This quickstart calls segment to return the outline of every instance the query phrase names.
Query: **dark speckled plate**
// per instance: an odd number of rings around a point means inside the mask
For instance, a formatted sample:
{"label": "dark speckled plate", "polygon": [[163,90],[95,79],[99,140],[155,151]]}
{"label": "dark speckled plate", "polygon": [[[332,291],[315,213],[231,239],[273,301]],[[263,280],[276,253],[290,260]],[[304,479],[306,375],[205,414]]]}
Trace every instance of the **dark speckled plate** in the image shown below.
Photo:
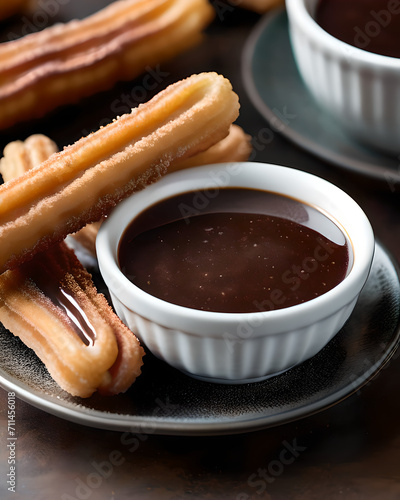
{"label": "dark speckled plate", "polygon": [[389,156],[363,146],[346,135],[329,115],[321,109],[306,88],[299,74],[292,51],[288,30],[288,21],[286,12],[279,9],[276,13],[266,15],[253,30],[245,45],[242,60],[242,70],[245,87],[250,98],[256,108],[272,127],[280,132],[296,144],[332,164],[380,181],[392,190],[400,190],[399,158]]}
{"label": "dark speckled plate", "polygon": [[378,244],[370,276],[351,317],[345,326],[320,353],[311,359],[279,376],[258,383],[242,385],[220,385],[198,381],[183,374],[148,354],[140,377],[126,394],[110,398],[102,398],[97,395],[85,400],[69,396],[54,383],[37,357],[3,327],[0,338],[0,385],[34,406],[59,417],[93,427],[131,432],[185,435],[207,435],[245,432],[279,424],[305,417],[339,402],[356,391],[370,380],[392,356],[399,342],[400,288],[398,270],[384,249]]}

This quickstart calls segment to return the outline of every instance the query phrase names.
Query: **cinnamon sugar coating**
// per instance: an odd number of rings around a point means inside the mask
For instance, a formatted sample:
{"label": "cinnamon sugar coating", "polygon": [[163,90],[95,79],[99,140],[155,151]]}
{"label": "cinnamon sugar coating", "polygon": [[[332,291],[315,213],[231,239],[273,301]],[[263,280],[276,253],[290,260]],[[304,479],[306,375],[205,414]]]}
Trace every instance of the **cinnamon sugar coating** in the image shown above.
{"label": "cinnamon sugar coating", "polygon": [[56,242],[77,231],[89,223],[98,221],[104,216],[120,201],[134,192],[147,186],[169,172],[172,162],[186,159],[208,149],[228,135],[231,125],[237,118],[239,111],[238,98],[227,79],[214,73],[201,73],[171,85],[147,102],[103,128],[59,152],[54,154],[45,162],[22,175],[0,186],[0,272],[20,264]]}
{"label": "cinnamon sugar coating", "polygon": [[207,0],[119,0],[85,19],[56,25],[0,45],[0,130],[19,122],[39,117],[59,106],[75,102],[82,98],[112,87],[116,82],[135,78],[146,70],[171,58],[195,45],[201,41],[203,31],[213,18],[215,12]]}
{"label": "cinnamon sugar coating", "polygon": [[[62,243],[54,245],[44,253],[38,253],[32,260],[21,266],[0,275],[0,322],[33,350],[42,361],[55,381],[70,394],[81,397],[88,397],[96,391],[108,396],[126,391],[140,374],[144,352],[135,336],[121,321],[112,310],[105,297],[97,292],[90,275],[83,267],[71,249]],[[45,136],[35,135],[22,142],[11,143],[7,148],[2,173],[7,180],[39,165],[56,150],[56,145]]]}
{"label": "cinnamon sugar coating", "polygon": [[[223,139],[205,151],[187,159],[183,160],[171,161],[170,170],[188,168],[203,165],[227,162],[244,161],[248,159],[252,150],[251,141],[251,137],[239,126],[235,124],[231,126],[228,136]],[[96,252],[95,243],[98,231],[102,221],[98,221],[87,225],[79,231],[71,236],[90,254],[95,258]],[[21,154],[23,153],[25,143],[29,147],[33,145],[32,153],[40,145],[35,143],[36,136],[32,136],[27,139],[23,143],[19,141],[9,144],[6,148],[13,148],[16,156],[18,153],[18,149],[22,149]],[[49,155],[57,151],[57,147],[48,137],[42,136],[38,142],[42,142],[42,147],[47,144]],[[0,165],[4,178],[8,179],[9,171],[13,170],[14,165],[9,162],[3,161]],[[11,155],[10,160],[12,159],[13,155]]]}

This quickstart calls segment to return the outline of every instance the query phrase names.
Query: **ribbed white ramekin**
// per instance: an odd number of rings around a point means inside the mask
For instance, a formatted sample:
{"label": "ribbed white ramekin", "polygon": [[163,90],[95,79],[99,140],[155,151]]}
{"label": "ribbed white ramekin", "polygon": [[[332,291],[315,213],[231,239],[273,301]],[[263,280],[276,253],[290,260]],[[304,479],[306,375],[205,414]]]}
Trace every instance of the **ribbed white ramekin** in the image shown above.
{"label": "ribbed white ramekin", "polygon": [[[134,331],[151,352],[171,365],[193,376],[214,382],[241,383],[260,380],[283,371],[310,358],[323,348],[340,329],[350,315],[368,276],[374,252],[374,237],[369,221],[359,206],[345,193],[331,183],[307,173],[290,168],[266,164],[248,162],[244,163],[212,165],[169,174],[163,179],[121,203],[102,226],[97,239],[97,253],[101,272],[111,294],[116,311],[126,325]],[[353,256],[353,264],[346,278],[332,290],[308,302],[284,309],[251,313],[221,313],[196,310],[169,303],[152,296],[137,287],[126,278],[118,266],[118,246],[125,229],[136,216],[148,207],[164,199],[184,192],[204,189],[214,193],[219,189],[227,186],[260,189],[284,194],[321,209],[339,223],[350,240]]]}
{"label": "ribbed white ramekin", "polygon": [[321,107],[330,113],[347,133],[364,144],[396,155],[400,155],[400,59],[376,54],[340,41],[321,28],[314,19],[315,11],[319,0],[285,0],[289,21],[289,30],[295,58],[301,75],[306,85]]}

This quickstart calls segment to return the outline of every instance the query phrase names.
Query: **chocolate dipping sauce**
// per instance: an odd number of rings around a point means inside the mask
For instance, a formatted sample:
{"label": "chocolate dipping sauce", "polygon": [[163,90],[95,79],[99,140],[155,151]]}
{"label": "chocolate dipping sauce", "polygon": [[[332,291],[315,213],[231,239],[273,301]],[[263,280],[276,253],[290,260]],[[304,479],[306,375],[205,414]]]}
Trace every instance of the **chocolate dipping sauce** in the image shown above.
{"label": "chocolate dipping sauce", "polygon": [[296,200],[272,193],[252,189],[228,188],[214,193],[210,191],[186,193],[159,203],[142,212],[126,229],[119,246],[119,264],[122,271],[133,283],[151,295],[172,303],[191,308],[209,311],[237,313],[261,311],[284,308],[310,300],[330,290],[343,280],[349,267],[349,249],[344,234],[335,223],[321,212]]}
{"label": "chocolate dipping sauce", "polygon": [[68,289],[51,275],[48,269],[45,265],[38,263],[36,259],[34,265],[29,261],[26,265],[29,269],[28,274],[33,280],[35,284],[55,306],[59,308],[65,313],[68,318],[69,325],[74,333],[79,337],[85,346],[93,346],[96,340],[96,332],[94,327],[85,313]]}
{"label": "chocolate dipping sauce", "polygon": [[396,58],[400,57],[400,2],[396,0],[320,0],[316,10],[315,18],[317,22],[325,31],[344,42],[367,51]]}

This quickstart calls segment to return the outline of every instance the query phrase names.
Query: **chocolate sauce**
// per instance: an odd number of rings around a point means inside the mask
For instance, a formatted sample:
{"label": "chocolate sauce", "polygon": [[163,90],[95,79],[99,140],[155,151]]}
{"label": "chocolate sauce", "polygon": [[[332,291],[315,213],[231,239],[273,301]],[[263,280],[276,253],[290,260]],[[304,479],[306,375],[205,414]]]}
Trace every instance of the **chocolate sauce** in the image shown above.
{"label": "chocolate sauce", "polygon": [[310,300],[330,290],[344,279],[349,267],[350,252],[344,234],[334,222],[320,211],[293,199],[276,194],[252,189],[229,188],[216,191],[190,192],[161,202],[142,212],[126,229],[119,246],[119,264],[122,271],[135,285],[152,295],[169,302],[191,308],[209,311],[238,313],[280,309]]}
{"label": "chocolate sauce", "polygon": [[34,258],[34,263],[27,262],[29,270],[28,274],[33,280],[37,287],[52,301],[55,306],[59,308],[65,313],[74,332],[82,341],[87,346],[94,345],[96,337],[96,331],[85,313],[68,289],[68,287],[57,281],[48,271],[43,263]]}
{"label": "chocolate sauce", "polygon": [[81,339],[84,344],[88,346],[94,345],[96,336],[96,332],[83,310],[71,294],[65,289],[58,287],[51,292],[47,291],[53,301],[59,307],[64,311],[70,320],[73,327],[76,333]]}
{"label": "chocolate sauce", "polygon": [[318,24],[326,31],[338,39],[356,47],[378,54],[400,58],[400,3],[396,0],[320,0],[316,10],[315,18]]}

